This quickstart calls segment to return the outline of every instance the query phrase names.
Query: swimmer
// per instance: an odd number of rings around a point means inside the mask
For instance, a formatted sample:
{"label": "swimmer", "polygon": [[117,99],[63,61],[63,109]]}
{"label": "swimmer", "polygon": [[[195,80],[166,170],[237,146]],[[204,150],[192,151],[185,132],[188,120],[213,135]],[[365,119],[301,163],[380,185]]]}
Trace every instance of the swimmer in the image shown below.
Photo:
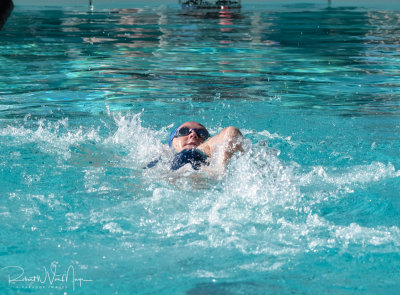
{"label": "swimmer", "polygon": [[178,126],[171,134],[169,138],[169,145],[176,153],[171,168],[172,170],[176,170],[189,163],[191,164],[193,169],[197,170],[204,166],[208,165],[211,160],[217,163],[218,167],[224,170],[228,162],[237,151],[243,151],[242,144],[243,137],[239,129],[232,126],[224,128],[220,133],[212,137],[204,126],[197,122],[189,121]]}

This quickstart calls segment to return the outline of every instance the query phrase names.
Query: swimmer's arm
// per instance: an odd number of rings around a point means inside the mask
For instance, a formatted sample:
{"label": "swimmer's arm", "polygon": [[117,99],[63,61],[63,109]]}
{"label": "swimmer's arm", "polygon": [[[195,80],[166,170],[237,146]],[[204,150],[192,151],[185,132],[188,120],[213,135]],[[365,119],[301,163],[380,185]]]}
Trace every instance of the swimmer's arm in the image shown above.
{"label": "swimmer's arm", "polygon": [[243,151],[242,142],[243,137],[241,131],[235,127],[231,126],[225,128],[218,134],[209,139],[204,143],[197,148],[202,151],[209,157],[216,156],[217,152],[221,151],[221,159],[220,157],[221,164],[226,165],[236,151]]}

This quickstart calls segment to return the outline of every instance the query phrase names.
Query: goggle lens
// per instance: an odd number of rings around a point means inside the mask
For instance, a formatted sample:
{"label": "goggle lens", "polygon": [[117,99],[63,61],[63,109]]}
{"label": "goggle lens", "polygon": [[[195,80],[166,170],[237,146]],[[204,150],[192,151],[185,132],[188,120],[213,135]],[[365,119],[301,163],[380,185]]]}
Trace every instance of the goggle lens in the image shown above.
{"label": "goggle lens", "polygon": [[187,127],[181,127],[176,133],[175,137],[187,136],[188,135],[193,131],[201,138],[206,140],[210,136],[207,130],[205,129],[191,129]]}

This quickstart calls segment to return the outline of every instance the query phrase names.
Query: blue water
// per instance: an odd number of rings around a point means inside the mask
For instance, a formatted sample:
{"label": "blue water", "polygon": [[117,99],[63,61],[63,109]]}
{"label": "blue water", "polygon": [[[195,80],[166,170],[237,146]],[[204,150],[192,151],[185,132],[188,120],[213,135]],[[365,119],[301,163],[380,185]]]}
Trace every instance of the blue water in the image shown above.
{"label": "blue water", "polygon": [[[400,76],[399,11],[363,6],[358,2],[351,4],[303,3],[244,4],[241,14],[209,18],[182,15],[177,5],[138,4],[129,10],[96,9],[89,13],[86,8],[16,6],[0,37],[0,294],[387,294],[397,294],[400,287],[400,137]],[[224,175],[199,171],[170,171],[164,164],[145,171],[141,168],[160,154],[168,154],[167,139],[174,126],[187,120],[201,121],[213,135],[229,125],[237,126],[245,136],[245,152],[231,160]]]}

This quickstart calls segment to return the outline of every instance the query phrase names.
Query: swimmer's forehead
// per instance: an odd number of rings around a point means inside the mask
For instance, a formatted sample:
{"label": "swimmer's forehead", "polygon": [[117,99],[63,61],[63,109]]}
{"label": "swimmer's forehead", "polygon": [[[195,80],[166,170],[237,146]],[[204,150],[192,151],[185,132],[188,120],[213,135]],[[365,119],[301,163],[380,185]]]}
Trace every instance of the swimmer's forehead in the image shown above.
{"label": "swimmer's forehead", "polygon": [[203,125],[197,122],[193,121],[189,121],[184,123],[178,128],[186,127],[190,128],[199,129],[201,128],[206,129]]}

